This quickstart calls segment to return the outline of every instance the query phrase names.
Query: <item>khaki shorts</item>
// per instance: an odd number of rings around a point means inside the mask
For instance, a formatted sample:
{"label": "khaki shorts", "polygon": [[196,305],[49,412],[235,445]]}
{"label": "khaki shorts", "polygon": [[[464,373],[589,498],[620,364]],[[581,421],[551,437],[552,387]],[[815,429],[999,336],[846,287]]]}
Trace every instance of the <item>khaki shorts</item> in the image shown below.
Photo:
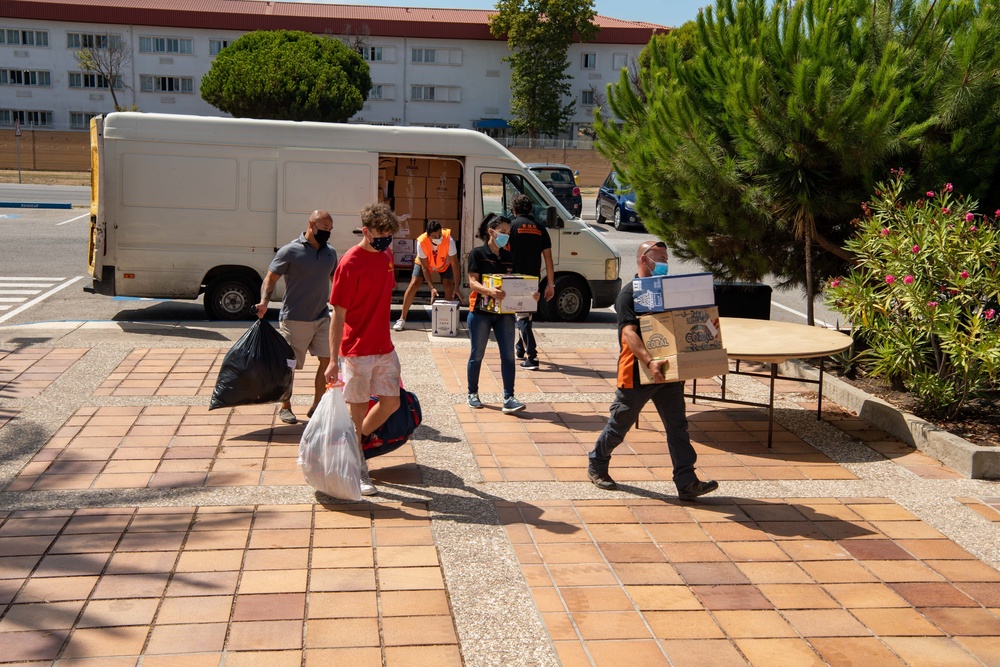
{"label": "khaki shorts", "polygon": [[400,388],[400,362],[397,354],[394,350],[388,354],[362,356],[340,357],[341,368],[344,381],[343,395],[346,403],[368,403],[370,396],[398,396]]}
{"label": "khaki shorts", "polygon": [[302,321],[282,320],[279,325],[279,331],[292,348],[295,354],[296,362],[296,369],[302,369],[304,364],[307,351],[314,356],[328,359],[331,355],[329,343],[330,317],[325,317],[312,322]]}

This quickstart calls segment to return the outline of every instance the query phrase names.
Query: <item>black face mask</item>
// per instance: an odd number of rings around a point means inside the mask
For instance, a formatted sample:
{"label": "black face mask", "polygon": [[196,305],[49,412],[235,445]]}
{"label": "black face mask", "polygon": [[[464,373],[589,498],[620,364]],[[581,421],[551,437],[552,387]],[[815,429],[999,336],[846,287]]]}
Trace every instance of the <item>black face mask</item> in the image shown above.
{"label": "black face mask", "polygon": [[392,237],[372,237],[371,244],[374,249],[379,252],[387,250],[391,246],[392,242]]}
{"label": "black face mask", "polygon": [[329,238],[332,232],[328,230],[316,229],[313,234],[315,239],[321,248],[326,245]]}

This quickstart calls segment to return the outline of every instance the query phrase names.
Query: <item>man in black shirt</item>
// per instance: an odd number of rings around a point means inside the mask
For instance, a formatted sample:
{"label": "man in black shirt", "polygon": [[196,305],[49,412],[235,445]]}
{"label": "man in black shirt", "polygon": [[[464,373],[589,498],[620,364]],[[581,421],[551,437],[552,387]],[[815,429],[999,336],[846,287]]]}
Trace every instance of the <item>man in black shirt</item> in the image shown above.
{"label": "man in black shirt", "polygon": [[[632,280],[626,282],[616,301],[620,353],[618,367],[618,387],[608,421],[589,455],[588,477],[599,489],[614,490],[617,485],[608,472],[612,453],[636,422],[643,407],[652,400],[665,427],[667,444],[673,465],[673,478],[680,500],[691,500],[717,489],[719,484],[714,481],[700,481],[695,474],[696,453],[690,442],[684,397],[684,381],[664,383],[663,369],[667,360],[654,360],[644,345],[639,334],[639,319],[635,310]],[[667,264],[667,246],[662,242],[647,241],[640,245],[637,252],[638,276],[645,277],[652,275],[657,264]],[[645,364],[658,384],[639,385],[639,363]]]}
{"label": "man in black shirt", "polygon": [[[513,197],[512,210],[515,216],[510,229],[510,248],[513,258],[515,273],[540,277],[541,261],[545,259],[546,277],[547,283],[544,294],[545,300],[551,300],[554,296],[554,268],[551,250],[551,241],[546,228],[535,220],[531,200],[524,194]],[[519,313],[517,317],[518,339],[515,349],[517,358],[524,358],[520,368],[531,370],[538,369],[537,348],[532,329],[532,313]]]}

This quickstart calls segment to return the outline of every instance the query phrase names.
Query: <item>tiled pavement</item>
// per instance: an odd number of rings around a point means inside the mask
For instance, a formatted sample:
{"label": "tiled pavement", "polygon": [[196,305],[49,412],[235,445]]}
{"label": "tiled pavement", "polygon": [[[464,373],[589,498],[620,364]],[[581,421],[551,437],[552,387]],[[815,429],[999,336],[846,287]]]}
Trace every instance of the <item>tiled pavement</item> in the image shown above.
{"label": "tiled pavement", "polygon": [[[676,501],[658,416],[647,410],[612,461],[619,492],[603,493],[585,481],[585,455],[603,424],[614,383],[614,329],[539,325],[543,367],[538,373],[519,372],[516,391],[529,408],[518,416],[501,415],[495,347],[489,351],[480,390],[493,409],[471,410],[463,403],[467,343],[411,330],[396,335],[407,385],[421,397],[425,421],[410,445],[370,463],[382,493],[370,503],[331,504],[304,487],[294,463],[302,426],[277,422],[275,405],[206,410],[222,354],[242,328],[218,328],[208,341],[80,327],[52,331],[46,344],[23,348],[1,341],[18,334],[0,331],[0,663],[43,665],[495,665],[1000,665],[1000,503],[994,482],[968,480],[827,402],[817,423],[813,386],[781,382],[773,449],[766,448],[766,415],[759,410],[703,401],[687,407],[701,475],[721,480],[722,489],[700,505]],[[305,415],[315,364],[296,376],[296,412]],[[758,380],[731,380],[729,389],[757,399],[765,388]]]}

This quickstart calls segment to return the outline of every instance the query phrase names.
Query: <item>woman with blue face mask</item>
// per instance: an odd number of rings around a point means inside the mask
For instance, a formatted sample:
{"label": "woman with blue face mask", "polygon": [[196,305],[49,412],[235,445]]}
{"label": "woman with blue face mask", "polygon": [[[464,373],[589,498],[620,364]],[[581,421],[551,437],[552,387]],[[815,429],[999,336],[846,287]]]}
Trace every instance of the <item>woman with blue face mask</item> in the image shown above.
{"label": "woman with blue face mask", "polygon": [[502,300],[505,295],[502,289],[485,287],[480,280],[486,274],[507,274],[513,271],[513,258],[507,246],[510,228],[510,220],[490,213],[481,223],[477,234],[485,243],[473,249],[469,256],[467,269],[471,293],[467,323],[471,344],[471,351],[467,368],[468,390],[468,404],[474,408],[482,408],[483,404],[478,396],[479,380],[483,359],[491,330],[495,336],[500,350],[502,379],[504,392],[502,412],[511,413],[522,411],[526,407],[514,397],[515,364],[514,343],[516,316],[512,314],[498,314],[487,311],[484,306],[487,299]]}

